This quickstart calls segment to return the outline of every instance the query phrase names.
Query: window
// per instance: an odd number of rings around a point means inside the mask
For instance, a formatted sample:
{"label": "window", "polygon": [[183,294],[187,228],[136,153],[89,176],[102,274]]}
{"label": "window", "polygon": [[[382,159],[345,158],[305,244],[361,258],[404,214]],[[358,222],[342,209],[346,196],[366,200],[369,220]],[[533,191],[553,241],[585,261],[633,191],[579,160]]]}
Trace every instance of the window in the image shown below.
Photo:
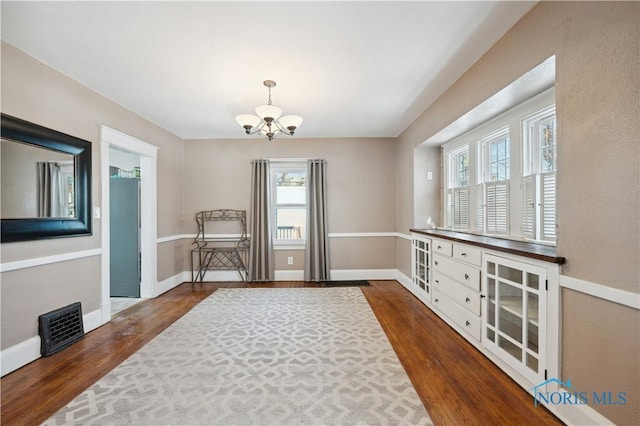
{"label": "window", "polygon": [[556,190],[557,148],[555,104],[555,89],[551,88],[453,139],[442,146],[443,173],[443,191],[442,196],[444,224],[446,228],[487,235],[493,235],[556,244]]}
{"label": "window", "polygon": [[466,145],[449,154],[449,184],[447,194],[447,226],[454,229],[469,229],[469,149]]}
{"label": "window", "polygon": [[523,189],[522,208],[522,231],[525,237],[536,240],[555,242],[556,238],[556,149],[557,144],[555,106],[551,106],[526,117],[523,121],[523,176],[522,185]]}
{"label": "window", "polygon": [[481,154],[481,161],[478,170],[478,184],[476,188],[476,226],[479,231],[488,234],[508,235],[510,231],[509,213],[510,209],[510,175],[511,163],[509,131],[509,127],[505,127],[481,138],[478,144],[478,150]]}
{"label": "window", "polygon": [[272,199],[273,206],[272,210],[274,227],[273,234],[274,245],[297,245],[304,244],[305,238],[306,214],[306,165],[302,163],[272,163]]}

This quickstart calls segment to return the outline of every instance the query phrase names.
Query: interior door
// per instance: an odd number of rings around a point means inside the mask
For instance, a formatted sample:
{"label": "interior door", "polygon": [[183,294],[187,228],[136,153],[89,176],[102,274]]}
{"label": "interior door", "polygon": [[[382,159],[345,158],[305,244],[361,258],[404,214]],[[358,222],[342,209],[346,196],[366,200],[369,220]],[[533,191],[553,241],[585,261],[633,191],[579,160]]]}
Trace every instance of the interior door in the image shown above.
{"label": "interior door", "polygon": [[110,288],[112,297],[140,297],[140,249],[139,232],[140,228],[139,197],[139,180],[135,178],[110,178]]}

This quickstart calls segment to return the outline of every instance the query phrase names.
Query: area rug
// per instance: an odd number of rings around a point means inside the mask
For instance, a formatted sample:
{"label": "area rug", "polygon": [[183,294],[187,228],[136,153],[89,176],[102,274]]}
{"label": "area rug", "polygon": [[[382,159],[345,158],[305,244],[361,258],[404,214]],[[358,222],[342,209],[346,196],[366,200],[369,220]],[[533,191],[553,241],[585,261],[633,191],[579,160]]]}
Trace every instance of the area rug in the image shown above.
{"label": "area rug", "polygon": [[376,318],[359,288],[219,289],[45,422],[46,425],[302,425],[338,424],[349,425],[428,425],[432,422]]}

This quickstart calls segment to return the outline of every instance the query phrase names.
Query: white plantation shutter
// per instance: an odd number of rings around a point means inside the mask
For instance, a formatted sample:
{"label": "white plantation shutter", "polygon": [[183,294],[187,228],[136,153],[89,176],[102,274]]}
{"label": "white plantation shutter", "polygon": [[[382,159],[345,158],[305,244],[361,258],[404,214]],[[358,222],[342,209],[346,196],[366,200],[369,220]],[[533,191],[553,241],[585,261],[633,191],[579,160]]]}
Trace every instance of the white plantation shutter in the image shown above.
{"label": "white plantation shutter", "polygon": [[493,182],[485,183],[486,191],[486,233],[491,234],[509,234],[509,181],[497,181]]}
{"label": "white plantation shutter", "polygon": [[523,236],[527,238],[534,239],[536,238],[536,175],[524,176],[522,182],[522,228]]}
{"label": "white plantation shutter", "polygon": [[452,228],[453,226],[453,189],[448,189],[447,192],[447,197],[446,204],[447,208],[446,213],[446,227],[448,228]]}
{"label": "white plantation shutter", "polygon": [[541,235],[541,239],[545,241],[556,241],[556,179],[555,172],[550,172],[541,174],[541,224],[542,231]]}
{"label": "white plantation shutter", "polygon": [[480,232],[484,232],[484,184],[480,184],[476,186],[475,208],[476,224],[476,230]]}
{"label": "white plantation shutter", "polygon": [[468,187],[453,188],[453,229],[468,229],[469,225],[469,192]]}

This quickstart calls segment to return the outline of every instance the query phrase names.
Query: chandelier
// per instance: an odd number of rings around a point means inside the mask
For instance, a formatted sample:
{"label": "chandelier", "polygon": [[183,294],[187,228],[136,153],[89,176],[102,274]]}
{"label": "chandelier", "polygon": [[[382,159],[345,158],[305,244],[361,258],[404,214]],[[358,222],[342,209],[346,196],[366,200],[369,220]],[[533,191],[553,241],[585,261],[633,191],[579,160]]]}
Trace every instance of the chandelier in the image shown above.
{"label": "chandelier", "polygon": [[272,104],[271,97],[271,89],[276,86],[276,82],[271,80],[266,80],[262,83],[268,88],[268,103],[257,107],[255,111],[257,115],[249,114],[238,115],[236,118],[237,123],[244,128],[247,135],[258,133],[263,134],[271,142],[279,132],[288,135],[294,135],[295,131],[303,121],[302,117],[295,115],[288,115],[281,117],[282,109]]}

